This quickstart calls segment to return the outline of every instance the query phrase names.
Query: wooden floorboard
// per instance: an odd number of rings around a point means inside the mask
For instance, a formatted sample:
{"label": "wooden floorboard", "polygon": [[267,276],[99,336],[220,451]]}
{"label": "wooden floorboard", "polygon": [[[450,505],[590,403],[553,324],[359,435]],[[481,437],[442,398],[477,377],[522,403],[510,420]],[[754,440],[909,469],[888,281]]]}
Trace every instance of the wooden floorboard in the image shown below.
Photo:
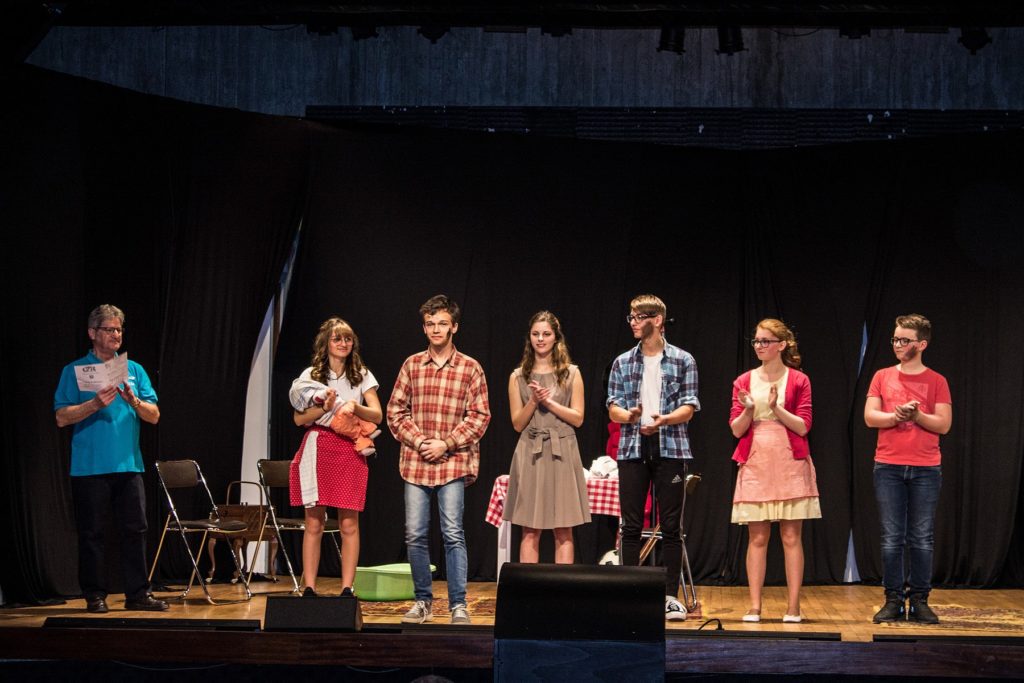
{"label": "wooden floorboard", "polygon": [[[873,625],[870,618],[881,605],[882,591],[877,587],[849,585],[806,587],[802,596],[804,621],[798,625],[781,623],[786,604],[785,587],[766,587],[760,624],[740,621],[749,606],[746,587],[698,586],[703,618],[666,624],[666,669],[670,672],[898,675],[908,655],[928,666],[917,675],[1019,678],[1024,669],[1024,623],[1024,590],[934,590],[930,602],[944,623],[929,627],[909,623]],[[493,653],[493,615],[475,614],[472,628],[448,625],[447,614],[437,614],[434,623],[402,628],[397,613],[384,616],[364,613],[365,632],[313,634],[109,628],[122,619],[254,620],[263,623],[267,592],[284,591],[284,584],[255,583],[252,601],[216,606],[207,604],[197,588],[185,603],[174,603],[165,614],[123,611],[123,595],[110,596],[108,615],[88,615],[80,598],[57,606],[0,609],[0,657],[142,661],[194,661],[197,652],[215,652],[216,661],[265,664],[334,664],[377,666],[390,662],[407,667],[491,668]],[[47,617],[86,618],[86,628],[42,628]],[[495,598],[495,583],[472,583],[469,588],[470,597]],[[240,587],[218,583],[210,588],[218,598],[241,597]],[[317,585],[321,593],[336,594],[340,589],[338,579],[324,578]],[[875,636],[897,636],[909,642],[872,642]],[[435,582],[435,593],[444,596],[444,582]]]}

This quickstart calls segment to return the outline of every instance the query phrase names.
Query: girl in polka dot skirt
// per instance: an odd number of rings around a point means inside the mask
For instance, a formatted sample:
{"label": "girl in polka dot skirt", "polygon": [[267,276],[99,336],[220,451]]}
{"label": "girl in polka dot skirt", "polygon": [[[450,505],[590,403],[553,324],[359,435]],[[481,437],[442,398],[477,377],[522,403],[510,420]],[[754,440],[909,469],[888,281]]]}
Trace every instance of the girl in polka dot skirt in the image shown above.
{"label": "girl in polka dot skirt", "polygon": [[332,317],[322,324],[314,341],[311,365],[293,382],[289,395],[296,425],[308,427],[290,468],[290,504],[305,507],[305,531],[303,541],[303,580],[306,587],[303,595],[314,596],[319,564],[322,533],[327,507],[337,507],[342,540],[342,595],[352,595],[360,544],[358,514],[364,508],[368,475],[367,459],[357,450],[354,441],[331,430],[331,423],[336,414],[348,415],[378,425],[383,417],[377,393],[378,382],[360,358],[358,338],[350,325],[340,318]]}

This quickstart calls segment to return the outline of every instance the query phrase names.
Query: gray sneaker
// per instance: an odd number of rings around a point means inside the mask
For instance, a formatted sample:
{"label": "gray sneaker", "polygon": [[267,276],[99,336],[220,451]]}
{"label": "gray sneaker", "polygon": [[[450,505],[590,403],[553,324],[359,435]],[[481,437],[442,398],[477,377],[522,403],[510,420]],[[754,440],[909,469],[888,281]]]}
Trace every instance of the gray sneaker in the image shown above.
{"label": "gray sneaker", "polygon": [[458,603],[451,607],[451,624],[470,624],[471,620],[465,603]]}
{"label": "gray sneaker", "polygon": [[402,623],[420,624],[432,620],[432,614],[431,603],[423,600],[417,600],[414,605],[401,619]]}

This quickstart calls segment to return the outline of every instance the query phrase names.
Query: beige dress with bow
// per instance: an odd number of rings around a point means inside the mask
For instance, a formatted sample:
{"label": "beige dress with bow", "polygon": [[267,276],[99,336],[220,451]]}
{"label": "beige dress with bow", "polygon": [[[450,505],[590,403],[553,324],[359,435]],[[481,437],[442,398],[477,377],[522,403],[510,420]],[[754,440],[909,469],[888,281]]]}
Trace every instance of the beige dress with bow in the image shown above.
{"label": "beige dress with bow", "polygon": [[[529,424],[522,432],[513,457],[503,515],[504,519],[515,524],[535,529],[547,529],[571,527],[591,521],[586,484],[574,428],[539,405],[534,413]],[[569,405],[572,394],[572,384],[580,378],[578,368],[572,365],[566,386],[558,386],[554,373],[533,374],[531,378],[544,386],[553,388],[553,400],[563,405]],[[523,403],[527,402],[531,395],[527,382],[517,369],[516,378]]]}

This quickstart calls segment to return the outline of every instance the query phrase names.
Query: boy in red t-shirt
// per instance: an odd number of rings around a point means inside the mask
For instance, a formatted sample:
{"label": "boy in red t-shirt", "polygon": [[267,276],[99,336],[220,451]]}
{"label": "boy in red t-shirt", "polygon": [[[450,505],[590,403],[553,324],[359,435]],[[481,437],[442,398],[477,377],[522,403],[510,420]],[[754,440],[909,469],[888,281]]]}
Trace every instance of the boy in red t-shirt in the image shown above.
{"label": "boy in red t-shirt", "polygon": [[[874,468],[874,484],[881,522],[881,547],[885,604],[873,617],[874,623],[889,622],[905,618],[922,623],[935,624],[939,619],[927,603],[931,585],[935,514],[941,486],[941,456],[938,437],[949,432],[952,419],[951,397],[946,378],[923,365],[922,355],[931,339],[931,324],[923,315],[912,314],[897,317],[891,344],[899,365],[878,370],[870,384],[865,407],[865,421],[868,426],[879,429]],[[909,547],[910,574],[905,591],[903,557],[905,545]],[[909,595],[909,612],[904,608]]]}

